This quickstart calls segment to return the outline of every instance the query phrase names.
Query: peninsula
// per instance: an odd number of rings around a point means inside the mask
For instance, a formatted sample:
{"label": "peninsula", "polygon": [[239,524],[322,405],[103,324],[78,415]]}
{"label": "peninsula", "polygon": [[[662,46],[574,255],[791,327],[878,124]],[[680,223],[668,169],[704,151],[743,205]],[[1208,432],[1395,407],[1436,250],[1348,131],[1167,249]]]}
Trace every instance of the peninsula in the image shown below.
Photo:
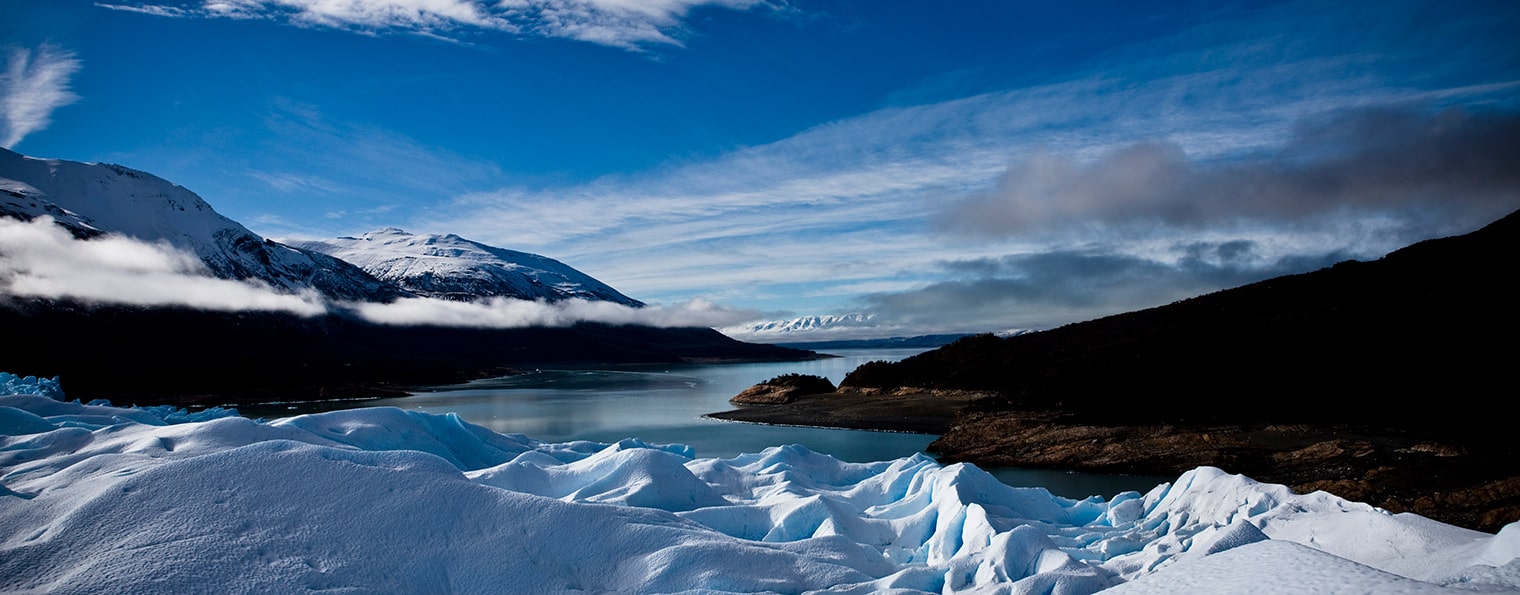
{"label": "peninsula", "polygon": [[1510,278],[1520,247],[1520,214],[1512,214],[1473,233],[1418,243],[1371,262],[1348,261],[1315,272],[1272,279],[1162,306],[1008,338],[979,335],[895,363],[869,362],[848,375],[835,392],[797,397],[784,404],[746,407],[712,416],[733,420],[942,434],[929,448],[947,462],[966,461],[985,466],[1024,466],[1115,473],[1171,474],[1209,464],[1305,492],[1320,489],[1395,511],[1406,511],[1489,532],[1520,517],[1520,454],[1505,430],[1512,420],[1490,413],[1513,393],[1510,374],[1517,355],[1513,339],[1520,332],[1519,295]]}

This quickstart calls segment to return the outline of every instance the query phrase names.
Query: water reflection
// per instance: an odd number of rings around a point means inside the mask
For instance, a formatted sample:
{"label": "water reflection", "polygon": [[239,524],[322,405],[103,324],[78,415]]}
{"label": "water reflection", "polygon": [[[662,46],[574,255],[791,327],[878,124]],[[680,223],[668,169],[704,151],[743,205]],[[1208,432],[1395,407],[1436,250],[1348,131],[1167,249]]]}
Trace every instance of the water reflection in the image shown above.
{"label": "water reflection", "polygon": [[[643,365],[542,369],[515,376],[489,379],[425,391],[409,397],[353,403],[346,406],[392,406],[432,413],[456,413],[466,420],[502,433],[517,433],[552,442],[579,440],[610,442],[632,437],[653,443],[680,443],[692,446],[698,456],[727,458],[781,444],[796,444],[849,461],[861,462],[894,459],[921,452],[935,437],[931,435],[759,425],[708,419],[702,415],[732,408],[726,400],[751,385],[786,372],[821,375],[836,383],[861,363],[874,360],[895,361],[922,351],[918,349],[839,351],[841,357],[804,362],[724,364]],[[1061,496],[1080,497],[1095,494],[1110,496],[1122,490],[1147,490],[1161,479],[1027,470],[997,470],[1000,478],[1013,485],[1040,485]],[[290,415],[334,408],[329,404],[299,405],[278,414]]]}

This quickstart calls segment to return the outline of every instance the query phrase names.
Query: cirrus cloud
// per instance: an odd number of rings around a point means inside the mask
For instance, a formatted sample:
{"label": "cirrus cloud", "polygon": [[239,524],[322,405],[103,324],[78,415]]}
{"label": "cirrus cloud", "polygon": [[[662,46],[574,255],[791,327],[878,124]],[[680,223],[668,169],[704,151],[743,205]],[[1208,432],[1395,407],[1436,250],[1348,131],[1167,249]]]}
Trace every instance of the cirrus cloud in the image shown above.
{"label": "cirrus cloud", "polygon": [[73,53],[49,44],[43,44],[35,50],[11,47],[4,73],[0,75],[0,147],[12,148],[29,134],[44,129],[50,124],[52,111],[79,100],[78,96],[70,91],[70,79],[82,66]]}
{"label": "cirrus cloud", "polygon": [[453,31],[469,29],[491,30],[570,39],[636,51],[650,44],[680,46],[688,13],[695,8],[709,6],[741,10],[769,4],[764,0],[657,0],[633,2],[622,0],[503,0],[491,2],[476,0],[351,0],[336,2],[329,0],[204,0],[197,9],[146,3],[96,4],[104,8],[170,17],[266,19],[289,22],[296,25],[328,27],[367,33],[399,31],[447,38]]}

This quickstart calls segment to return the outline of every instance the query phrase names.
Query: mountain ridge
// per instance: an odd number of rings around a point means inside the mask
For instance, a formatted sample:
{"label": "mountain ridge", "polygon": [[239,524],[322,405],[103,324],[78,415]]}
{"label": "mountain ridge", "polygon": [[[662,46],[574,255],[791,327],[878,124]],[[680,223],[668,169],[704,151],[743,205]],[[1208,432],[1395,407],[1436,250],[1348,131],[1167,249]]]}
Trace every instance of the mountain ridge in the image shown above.
{"label": "mountain ridge", "polygon": [[[1479,339],[1489,338],[1498,346],[1520,329],[1520,291],[1510,285],[1504,273],[1520,254],[1520,214],[1519,210],[1469,234],[1418,242],[1373,261],[1346,261],[1318,271],[1273,278],[1164,305],[1007,338],[977,336],[892,364],[863,366],[840,383],[844,386],[873,387],[911,386],[1000,392],[1011,406],[1046,407],[1083,396],[1102,397],[1105,406],[1082,413],[1095,418],[1137,416],[1153,420],[1220,420],[1252,413],[1242,406],[1239,412],[1211,397],[1215,387],[1236,385],[1239,378],[1253,379],[1234,392],[1242,399],[1269,399],[1275,394],[1303,393],[1360,395],[1374,389],[1395,394],[1434,394],[1455,389],[1488,394],[1488,381],[1506,381],[1499,372],[1514,349],[1494,349]],[[1355,421],[1408,419],[1387,408],[1368,409],[1358,398],[1355,404],[1316,407],[1322,416]],[[1129,393],[1143,386],[1168,386],[1169,399],[1161,403],[1126,403],[1109,395]],[[1321,422],[1305,411],[1301,419]]]}
{"label": "mountain ridge", "polygon": [[30,157],[0,148],[0,215],[29,221],[47,215],[80,239],[114,232],[149,243],[163,242],[196,255],[214,277],[236,280],[256,280],[286,293],[311,288],[331,299],[346,300],[389,301],[407,294],[345,262],[322,253],[298,249],[260,236],[214,210],[206,201],[191,191],[149,173],[118,165]]}
{"label": "mountain ridge", "polygon": [[645,304],[582,272],[549,257],[482,244],[452,234],[430,235],[409,234],[397,228],[383,228],[356,238],[280,242],[260,236],[222,214],[194,192],[155,175],[116,164],[37,158],[0,148],[0,215],[28,221],[46,216],[81,240],[113,232],[149,243],[162,242],[196,256],[213,276],[224,279],[261,282],[280,292],[295,293],[311,288],[332,301],[388,302],[405,297],[430,297],[462,301],[500,297],[528,300],[560,301],[573,298],[639,307]]}
{"label": "mountain ridge", "polygon": [[[523,300],[605,300],[635,308],[643,304],[578,271],[547,257],[491,247],[453,235],[421,236],[388,229],[382,234],[410,249],[432,245],[436,286],[412,289],[375,276],[341,258],[263,238],[221,214],[193,192],[151,174],[118,165],[35,158],[0,149],[0,216],[27,221],[49,218],[79,240],[117,234],[194,255],[206,268],[189,274],[244,281],[296,295],[312,288],[330,301],[307,315],[240,307],[222,312],[179,305],[128,305],[100,297],[80,298],[11,295],[0,291],[0,325],[13,340],[0,341],[0,362],[19,374],[61,378],[73,396],[191,405],[395,396],[411,387],[444,384],[512,372],[512,366],[542,363],[621,363],[806,360],[819,356],[809,351],[744,343],[704,327],[663,328],[585,322],[525,328],[472,328],[425,322],[390,325],[371,322],[362,313],[363,307],[407,298],[438,297],[469,300],[502,297],[514,279],[543,291],[506,295]],[[360,255],[371,265],[397,253],[395,244],[389,252]],[[456,262],[439,265],[439,254],[452,254]],[[150,376],[153,382],[125,381]]]}
{"label": "mountain ridge", "polygon": [[501,248],[466,239],[454,234],[431,235],[409,233],[397,227],[386,227],[355,237],[341,237],[329,240],[300,240],[288,242],[293,246],[326,254],[353,264],[371,275],[419,296],[462,301],[493,297],[510,297],[520,299],[541,299],[552,302],[575,298],[616,303],[632,307],[643,307],[643,302],[628,297],[602,282],[557,260],[541,255]]}
{"label": "mountain ridge", "polygon": [[87,399],[105,398],[119,404],[198,406],[401,396],[416,387],[443,385],[515,373],[519,368],[550,364],[799,361],[820,357],[810,351],[739,342],[706,327],[665,328],[585,322],[562,327],[484,328],[437,326],[393,326],[374,324],[340,312],[308,317],[282,312],[221,312],[178,307],[143,307],[84,304],[72,301],[10,298],[0,300],[0,328],[22,340],[0,341],[0,360],[14,374],[59,378],[71,397]]}
{"label": "mountain ridge", "polygon": [[846,376],[835,393],[805,397],[793,403],[713,414],[724,419],[887,430],[912,428],[942,435],[927,447],[945,462],[1112,473],[1165,475],[1202,465],[1223,467],[1305,493],[1320,489],[1396,512],[1407,512],[1490,532],[1520,516],[1520,448],[1513,443],[1511,417],[1496,413],[1511,399],[1520,323],[1520,292],[1510,275],[1520,251],[1520,210],[1469,234],[1419,242],[1372,261],[1347,261],[1309,273],[1279,277],[1155,307],[1006,338],[980,334],[895,362],[868,362]]}

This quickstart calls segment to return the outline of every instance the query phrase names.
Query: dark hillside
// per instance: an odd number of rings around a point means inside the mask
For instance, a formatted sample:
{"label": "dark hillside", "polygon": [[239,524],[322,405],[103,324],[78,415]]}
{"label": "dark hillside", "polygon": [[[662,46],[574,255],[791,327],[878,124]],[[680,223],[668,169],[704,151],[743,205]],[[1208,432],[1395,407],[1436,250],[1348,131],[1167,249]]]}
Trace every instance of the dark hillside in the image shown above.
{"label": "dark hillside", "polygon": [[1421,242],[1371,262],[1348,261],[1312,273],[1276,278],[1167,305],[1005,339],[975,336],[894,364],[875,363],[860,367],[842,382],[841,387],[915,387],[996,391],[1001,397],[980,403],[980,410],[1059,410],[1083,421],[1099,423],[1357,423],[1460,432],[1492,430],[1512,423],[1488,412],[1513,396],[1520,297],[1514,278],[1520,249],[1519,212],[1468,235]]}
{"label": "dark hillside", "polygon": [[339,315],[305,318],[285,314],[212,312],[175,308],[94,307],[38,300],[15,300],[0,305],[0,328],[6,329],[6,340],[0,343],[0,369],[22,375],[59,376],[71,398],[109,398],[115,402],[204,404],[374,396],[412,386],[443,384],[510,372],[511,367],[551,363],[645,363],[691,361],[779,361],[817,358],[813,352],[737,342],[709,328],[662,328],[581,324],[564,328],[483,329],[444,327],[377,326]]}
{"label": "dark hillside", "polygon": [[1506,405],[1514,399],[1520,295],[1514,280],[1520,248],[1520,214],[1513,214],[1472,234],[1422,242],[1370,262],[1345,262],[1311,273],[1277,278],[1168,305],[1005,339],[978,335],[894,364],[863,365],[841,382],[841,391],[865,395],[913,392],[905,387],[992,392],[964,407],[940,398],[925,402],[956,411],[953,424],[929,448],[947,461],[1116,473],[1173,474],[1206,464],[1306,492],[1320,489],[1397,512],[1408,511],[1471,528],[1492,532],[1520,517],[1520,449],[1510,437],[1514,423]]}

